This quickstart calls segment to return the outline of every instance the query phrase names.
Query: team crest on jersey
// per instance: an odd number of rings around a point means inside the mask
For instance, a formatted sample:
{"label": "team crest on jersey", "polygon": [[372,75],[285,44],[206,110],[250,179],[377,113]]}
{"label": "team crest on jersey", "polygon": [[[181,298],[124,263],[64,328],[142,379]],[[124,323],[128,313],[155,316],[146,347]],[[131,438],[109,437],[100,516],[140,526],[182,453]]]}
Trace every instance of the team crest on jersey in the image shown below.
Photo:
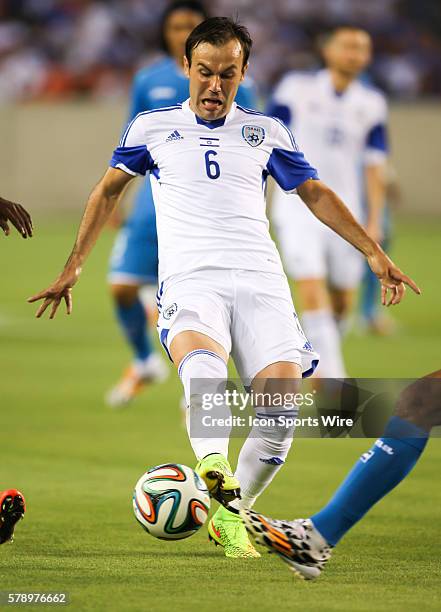
{"label": "team crest on jersey", "polygon": [[177,312],[177,304],[175,303],[171,304],[171,305],[164,309],[163,313],[163,317],[168,320]]}
{"label": "team crest on jersey", "polygon": [[265,136],[265,131],[263,127],[252,125],[245,125],[242,129],[242,135],[245,140],[250,146],[255,147],[259,146],[264,140]]}

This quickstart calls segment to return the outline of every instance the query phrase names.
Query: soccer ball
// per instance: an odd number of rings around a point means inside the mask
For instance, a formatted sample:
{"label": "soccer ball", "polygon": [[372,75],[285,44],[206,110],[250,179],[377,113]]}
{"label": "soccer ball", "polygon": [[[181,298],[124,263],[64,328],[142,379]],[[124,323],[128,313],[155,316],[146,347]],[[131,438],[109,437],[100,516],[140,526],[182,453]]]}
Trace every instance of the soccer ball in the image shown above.
{"label": "soccer ball", "polygon": [[160,539],[175,540],[187,538],[195,533],[206,521],[210,506],[210,499],[205,483],[194,470],[187,466],[179,464],[164,464],[151,468],[141,476],[135,487],[133,495],[133,507],[136,519],[148,534]]}

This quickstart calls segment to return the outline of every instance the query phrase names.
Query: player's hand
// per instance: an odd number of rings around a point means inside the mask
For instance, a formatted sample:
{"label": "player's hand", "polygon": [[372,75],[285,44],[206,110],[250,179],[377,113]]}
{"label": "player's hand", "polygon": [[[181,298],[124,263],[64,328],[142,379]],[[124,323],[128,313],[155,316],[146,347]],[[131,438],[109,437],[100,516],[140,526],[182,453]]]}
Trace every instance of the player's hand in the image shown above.
{"label": "player's hand", "polygon": [[23,238],[32,237],[33,233],[33,226],[31,216],[21,205],[4,199],[0,197],[0,227],[7,237],[10,233],[10,228],[8,223],[12,224],[22,236]]}
{"label": "player's hand", "polygon": [[32,303],[40,300],[44,300],[37,311],[36,315],[37,319],[41,317],[49,306],[51,307],[49,318],[53,320],[61,302],[64,301],[66,306],[66,311],[68,315],[72,313],[72,300],[71,291],[78,278],[80,270],[72,272],[63,271],[56,281],[46,289],[27,299],[27,302]]}
{"label": "player's hand", "polygon": [[398,304],[403,299],[406,289],[405,285],[409,286],[416,294],[420,295],[421,291],[414,281],[402,272],[379,247],[376,252],[367,258],[368,263],[371,269],[377,276],[381,284],[381,301],[384,306],[388,306]]}

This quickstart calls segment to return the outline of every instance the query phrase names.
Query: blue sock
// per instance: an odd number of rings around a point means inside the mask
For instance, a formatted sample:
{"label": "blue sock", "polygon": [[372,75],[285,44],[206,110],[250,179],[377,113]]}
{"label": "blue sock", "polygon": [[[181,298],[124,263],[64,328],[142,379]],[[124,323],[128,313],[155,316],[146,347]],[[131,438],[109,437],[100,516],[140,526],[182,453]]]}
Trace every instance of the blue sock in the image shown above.
{"label": "blue sock", "polygon": [[366,321],[370,321],[375,318],[377,311],[379,292],[379,284],[376,276],[366,264],[366,268],[363,280],[361,294],[361,302],[360,307],[362,316]]}
{"label": "blue sock", "polygon": [[152,345],[148,334],[147,325],[147,319],[144,307],[139,299],[129,306],[116,305],[116,311],[119,322],[130,345],[135,355],[136,359],[145,360],[152,352]]}
{"label": "blue sock", "polygon": [[361,519],[370,508],[404,479],[417,462],[427,442],[428,433],[409,422],[394,415],[387,424],[383,437],[375,442],[372,448],[360,458],[327,505],[317,513],[310,517],[314,525],[321,534],[331,545],[335,546],[351,527]]}

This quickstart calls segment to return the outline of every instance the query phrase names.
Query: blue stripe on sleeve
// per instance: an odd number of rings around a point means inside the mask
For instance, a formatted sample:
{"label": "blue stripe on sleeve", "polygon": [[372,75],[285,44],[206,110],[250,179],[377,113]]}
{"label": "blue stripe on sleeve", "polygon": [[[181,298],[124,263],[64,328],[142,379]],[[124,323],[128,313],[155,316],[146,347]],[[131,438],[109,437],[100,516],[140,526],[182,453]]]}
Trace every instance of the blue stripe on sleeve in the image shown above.
{"label": "blue stripe on sleeve", "polygon": [[152,170],[155,166],[154,161],[146,146],[142,145],[143,146],[127,147],[119,147],[114,150],[112,158],[109,166],[116,167],[121,164],[129,170],[137,174],[145,175],[147,171]]}
{"label": "blue stripe on sleeve", "polygon": [[275,101],[271,101],[268,106],[266,110],[266,114],[275,118],[277,118],[283,122],[286,126],[290,126],[292,121],[292,115],[291,111],[289,107],[285,105],[276,103]]}
{"label": "blue stripe on sleeve", "polygon": [[276,181],[283,190],[287,191],[291,191],[304,182],[309,179],[319,179],[316,169],[311,166],[300,151],[289,151],[277,148],[274,148],[268,161],[267,165],[267,169],[269,173]]}
{"label": "blue stripe on sleeve", "polygon": [[389,152],[389,147],[387,129],[384,124],[376,124],[370,131],[367,136],[366,141],[366,147],[376,149],[385,152]]}

